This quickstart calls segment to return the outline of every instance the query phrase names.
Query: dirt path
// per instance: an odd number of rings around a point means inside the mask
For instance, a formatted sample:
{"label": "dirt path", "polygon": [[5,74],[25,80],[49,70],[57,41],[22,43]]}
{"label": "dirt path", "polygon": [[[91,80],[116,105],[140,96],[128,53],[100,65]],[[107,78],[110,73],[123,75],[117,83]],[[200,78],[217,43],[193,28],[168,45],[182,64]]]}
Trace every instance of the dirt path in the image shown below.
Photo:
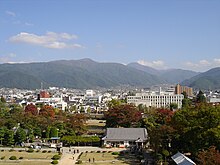
{"label": "dirt path", "polygon": [[76,160],[76,159],[74,156],[75,159],[73,159],[73,154],[69,153],[65,153],[64,155],[63,153],[63,157],[62,155],[60,162],[59,160],[59,165],[71,165],[75,164]]}
{"label": "dirt path", "polygon": [[[73,147],[69,148],[65,147],[62,150],[63,154],[60,161],[59,160],[59,165],[74,165],[81,152],[90,151],[99,151],[106,150],[105,148],[93,147]],[[112,148],[114,149],[109,149],[107,150],[118,151],[122,150],[124,149],[114,148],[116,149]],[[75,149],[75,153],[74,155],[74,151]],[[76,152],[78,149],[78,153]]]}

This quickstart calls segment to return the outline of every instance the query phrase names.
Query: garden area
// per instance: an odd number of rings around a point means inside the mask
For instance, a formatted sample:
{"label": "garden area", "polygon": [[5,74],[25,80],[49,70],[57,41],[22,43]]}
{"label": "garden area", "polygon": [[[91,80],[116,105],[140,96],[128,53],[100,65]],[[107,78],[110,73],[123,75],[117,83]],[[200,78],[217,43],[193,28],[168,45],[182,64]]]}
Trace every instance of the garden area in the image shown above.
{"label": "garden area", "polygon": [[111,164],[120,165],[136,165],[140,164],[140,161],[141,157],[138,157],[134,154],[132,154],[128,151],[115,152],[109,151],[95,151],[97,152],[92,151],[90,152],[85,152],[80,155],[78,159],[78,164],[89,165],[87,164],[101,165],[105,164],[106,165],[113,165]]}
{"label": "garden area", "polygon": [[60,155],[57,155],[57,153],[45,150],[39,151],[41,150],[34,150],[30,149],[26,151],[24,150],[15,150],[11,149],[9,150],[1,150],[0,153],[0,165],[7,165],[11,164],[16,165],[45,165],[56,164],[58,163],[58,159],[60,159]]}

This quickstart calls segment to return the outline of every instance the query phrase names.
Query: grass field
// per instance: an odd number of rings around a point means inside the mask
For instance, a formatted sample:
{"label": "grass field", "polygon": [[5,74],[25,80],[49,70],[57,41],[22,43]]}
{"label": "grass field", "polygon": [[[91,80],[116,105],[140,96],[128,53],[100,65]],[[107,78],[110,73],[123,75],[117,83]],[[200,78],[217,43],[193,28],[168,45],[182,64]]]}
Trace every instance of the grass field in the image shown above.
{"label": "grass field", "polygon": [[0,161],[0,165],[50,165],[52,164],[48,161],[42,161],[38,162],[34,161],[9,161],[11,162],[7,161]]}
{"label": "grass field", "polygon": [[[57,153],[47,153],[37,152],[29,153],[25,151],[20,152],[18,151],[11,151],[13,152],[6,151],[2,151],[4,152],[0,152],[0,158],[6,157],[4,159],[0,160],[0,165],[50,165],[52,160],[50,159]],[[17,158],[17,160],[10,160],[8,159],[12,156],[16,156]],[[21,157],[23,157],[23,159],[18,159]]]}
{"label": "grass field", "polygon": [[[112,155],[112,153],[106,152],[104,153],[84,153],[80,156],[80,160],[82,160],[82,164],[86,165],[90,164],[99,165],[103,164],[106,165],[113,165],[111,164],[120,165],[137,165],[139,164],[139,160],[133,155],[129,153],[122,155]],[[94,161],[93,163],[93,159],[94,157]],[[89,161],[90,158],[90,163]]]}

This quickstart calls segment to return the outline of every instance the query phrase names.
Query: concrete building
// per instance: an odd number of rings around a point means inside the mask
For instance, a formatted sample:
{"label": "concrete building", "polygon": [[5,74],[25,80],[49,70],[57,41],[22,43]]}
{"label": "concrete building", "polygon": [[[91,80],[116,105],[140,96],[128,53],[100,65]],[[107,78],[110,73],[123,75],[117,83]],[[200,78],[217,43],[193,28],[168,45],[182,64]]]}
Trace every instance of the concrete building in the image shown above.
{"label": "concrete building", "polygon": [[180,108],[182,107],[182,101],[184,97],[182,94],[176,94],[164,93],[158,92],[160,93],[151,92],[147,92],[149,93],[138,93],[134,96],[128,96],[127,98],[127,102],[130,103],[135,104],[137,107],[140,104],[142,104],[146,106],[147,107],[154,107],[158,108],[165,107],[169,107],[171,103],[175,103],[179,106],[177,107]]}
{"label": "concrete building", "polygon": [[186,94],[190,97],[194,96],[193,95],[193,88],[188,87],[186,86],[182,86],[179,84],[177,84],[175,88],[175,94],[183,94],[181,93],[186,92]]}

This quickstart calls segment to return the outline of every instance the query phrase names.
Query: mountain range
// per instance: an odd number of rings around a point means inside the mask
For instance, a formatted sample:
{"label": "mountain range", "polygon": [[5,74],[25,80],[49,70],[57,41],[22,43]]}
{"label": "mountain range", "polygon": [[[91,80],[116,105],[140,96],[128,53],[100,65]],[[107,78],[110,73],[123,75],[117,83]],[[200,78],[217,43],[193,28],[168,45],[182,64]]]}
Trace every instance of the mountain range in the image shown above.
{"label": "mountain range", "polygon": [[[214,88],[219,86],[216,83],[220,84],[216,76],[220,75],[220,69],[217,68],[208,72],[202,73],[194,72],[189,70],[175,69],[163,70],[159,70],[136,63],[131,63],[127,65],[116,63],[104,63],[96,62],[90,59],[83,59],[79,60],[63,60],[47,62],[30,63],[14,64],[0,64],[0,87],[18,88],[29,89],[33,89],[40,88],[42,82],[44,85],[44,87],[54,86],[58,87],[77,88],[82,89],[100,87],[104,87],[106,88],[123,85],[146,87],[149,87],[153,85],[181,83],[189,86],[196,87],[204,89],[204,87],[209,88]],[[206,83],[201,83],[204,77],[206,78]],[[209,87],[205,86],[208,81]]]}

